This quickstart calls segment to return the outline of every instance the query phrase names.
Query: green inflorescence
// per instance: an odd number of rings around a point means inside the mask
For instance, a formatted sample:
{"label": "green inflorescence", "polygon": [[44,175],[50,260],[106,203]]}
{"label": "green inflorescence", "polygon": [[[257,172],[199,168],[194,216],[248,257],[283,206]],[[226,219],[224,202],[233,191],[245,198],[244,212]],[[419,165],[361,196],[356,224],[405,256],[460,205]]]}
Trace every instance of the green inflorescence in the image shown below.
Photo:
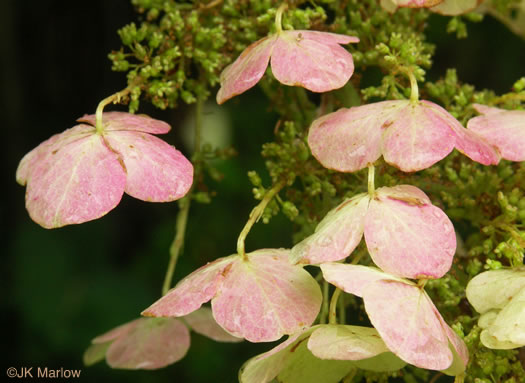
{"label": "green inflorescence", "polygon": [[[311,234],[322,217],[345,198],[366,191],[366,170],[348,174],[325,169],[313,157],[307,144],[308,127],[315,118],[340,108],[381,100],[409,98],[411,90],[407,72],[412,73],[418,81],[420,98],[433,101],[443,106],[463,124],[477,114],[470,104],[481,103],[508,109],[523,109],[525,78],[518,79],[509,93],[498,95],[489,90],[479,90],[460,81],[454,68],[436,82],[426,81],[427,70],[431,69],[435,46],[426,40],[425,31],[430,13],[426,10],[401,9],[391,15],[381,8],[377,0],[321,0],[317,1],[291,1],[283,17],[283,29],[311,29],[358,36],[361,42],[347,46],[354,58],[355,73],[348,84],[341,89],[317,96],[299,88],[282,86],[274,80],[269,69],[259,84],[279,118],[273,141],[263,145],[261,153],[272,181],[287,180],[287,187],[266,208],[261,220],[266,223],[280,211],[294,223],[294,243]],[[445,277],[427,282],[427,290],[446,320],[466,342],[471,356],[465,382],[525,382],[525,372],[515,350],[491,350],[483,347],[479,339],[478,315],[465,298],[465,287],[469,280],[482,271],[523,264],[525,241],[525,164],[502,161],[498,166],[486,167],[475,163],[456,151],[431,168],[414,174],[403,173],[380,161],[376,165],[376,182],[378,186],[412,184],[424,190],[436,205],[441,207],[455,224],[459,244],[453,267]],[[199,98],[209,98],[217,89],[221,72],[251,43],[274,32],[274,16],[281,1],[265,0],[239,0],[178,2],[161,0],[132,0],[140,16],[140,23],[128,25],[119,30],[123,48],[109,55],[113,70],[125,72],[132,88],[128,100],[131,113],[138,109],[140,100],[147,100],[160,109],[176,108],[180,103],[191,104]],[[394,376],[408,383],[429,381],[435,373],[412,367],[392,373],[357,372],[354,381],[385,382]],[[480,12],[449,18],[447,30],[462,38],[467,36],[468,23],[482,20]],[[255,199],[261,200],[271,185],[263,185],[260,175],[253,171],[248,174]],[[516,0],[493,0],[489,6],[506,15]],[[218,180],[222,177],[204,159],[202,165],[211,177]],[[193,197],[200,202],[209,202],[211,197],[207,191],[196,191]],[[203,152],[226,158],[229,153],[215,153],[210,149]]]}

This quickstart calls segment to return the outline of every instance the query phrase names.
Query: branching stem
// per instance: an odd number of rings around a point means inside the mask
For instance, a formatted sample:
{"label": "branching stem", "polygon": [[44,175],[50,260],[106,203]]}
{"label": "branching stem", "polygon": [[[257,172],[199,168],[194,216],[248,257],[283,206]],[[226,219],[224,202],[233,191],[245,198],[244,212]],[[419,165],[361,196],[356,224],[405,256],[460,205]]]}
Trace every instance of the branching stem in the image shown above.
{"label": "branching stem", "polygon": [[245,240],[247,235],[250,231],[252,227],[259,219],[262,215],[267,205],[278,192],[283,188],[286,183],[287,182],[283,180],[274,185],[271,189],[269,189],[261,201],[251,212],[248,220],[241,232],[238,238],[237,243],[237,253],[244,259],[242,260],[247,260],[245,249]]}

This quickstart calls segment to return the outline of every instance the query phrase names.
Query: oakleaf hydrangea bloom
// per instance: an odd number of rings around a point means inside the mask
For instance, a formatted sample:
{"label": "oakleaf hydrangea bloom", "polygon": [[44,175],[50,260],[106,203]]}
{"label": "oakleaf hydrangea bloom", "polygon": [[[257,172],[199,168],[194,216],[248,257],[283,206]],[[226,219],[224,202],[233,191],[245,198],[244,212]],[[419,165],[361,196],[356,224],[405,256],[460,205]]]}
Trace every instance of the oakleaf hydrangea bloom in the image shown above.
{"label": "oakleaf hydrangea bloom", "polygon": [[482,115],[469,120],[467,124],[467,128],[482,137],[488,142],[496,147],[500,153],[502,158],[512,161],[525,161],[525,110],[508,110],[477,104],[473,104],[474,108]]}
{"label": "oakleaf hydrangea bloom", "polygon": [[455,148],[473,160],[485,165],[498,164],[500,157],[496,150],[471,130],[466,129],[449,113],[437,104],[427,101],[394,100],[380,102],[339,110],[321,117],[313,122],[309,130],[308,143],[314,156],[324,167],[343,172],[353,172],[359,170],[376,161],[382,154],[386,162],[406,172],[418,171],[429,167],[444,158]]}
{"label": "oakleaf hydrangea bloom", "polygon": [[292,334],[312,324],[318,314],[322,299],[320,287],[313,277],[300,266],[289,263],[289,250],[281,249],[262,249],[246,254],[246,260],[237,254],[219,259],[198,269],[182,280],[169,292],[141,314],[148,316],[163,317],[177,317],[186,315],[196,310],[204,303],[211,300],[213,315],[218,324],[232,335],[245,338],[253,342],[275,341],[285,334]]}
{"label": "oakleaf hydrangea bloom", "polygon": [[26,207],[32,219],[45,228],[57,228],[65,225],[81,223],[99,218],[114,208],[120,201],[124,192],[138,199],[154,202],[165,202],[179,199],[187,193],[192,183],[193,175],[193,166],[177,149],[151,134],[165,134],[170,130],[170,126],[164,122],[147,117],[120,112],[109,112],[102,115],[103,128],[99,133],[95,127],[95,115],[87,115],[78,120],[82,123],[50,138],[28,153],[21,161],[17,170],[16,179],[22,185],[27,185],[26,196]]}
{"label": "oakleaf hydrangea bloom", "polygon": [[254,86],[263,76],[270,60],[273,75],[280,82],[286,85],[303,87],[314,92],[326,92],[344,86],[354,72],[353,56],[339,44],[358,43],[359,39],[355,37],[323,32],[302,30],[294,31],[281,31],[257,41],[244,50],[234,63],[225,68],[221,75],[221,87],[217,95],[217,102],[220,104],[233,97],[244,92]]}
{"label": "oakleaf hydrangea bloom", "polygon": [[92,339],[92,345],[85,351],[84,360],[85,365],[91,365],[105,358],[110,367],[122,369],[158,369],[173,363],[183,358],[190,347],[190,337],[188,327],[196,332],[221,342],[238,342],[243,340],[229,335],[217,325],[212,316],[210,308],[202,308],[183,318],[139,318],[115,328],[104,334]]}
{"label": "oakleaf hydrangea bloom", "polygon": [[338,383],[352,370],[357,368],[374,371],[396,371],[406,364],[389,351],[375,329],[366,327],[345,325],[316,325],[292,336],[282,343],[267,352],[252,358],[243,365],[239,374],[240,383],[263,383],[272,382],[276,377],[279,382],[296,383]]}
{"label": "oakleaf hydrangea bloom", "polygon": [[314,233],[292,248],[292,260],[299,263],[316,264],[344,259],[356,248],[364,234],[367,247],[374,262],[382,269],[394,275],[410,278],[440,278],[450,269],[456,247],[456,237],[452,223],[441,209],[433,205],[424,192],[414,186],[406,185],[400,185],[393,187],[385,187],[377,189],[373,197],[365,193],[357,195],[345,201],[329,212],[318,225]]}
{"label": "oakleaf hydrangea bloom", "polygon": [[483,330],[480,335],[480,340],[486,347],[494,349],[511,349],[525,346],[525,267],[520,268],[493,270],[484,272],[473,278],[467,286],[466,291],[467,298],[476,311],[481,314],[478,324]]}
{"label": "oakleaf hydrangea bloom", "polygon": [[418,367],[433,370],[440,370],[449,375],[456,375],[464,371],[468,362],[468,351],[466,345],[446,323],[422,287],[408,280],[395,277],[373,267],[335,263],[326,263],[321,265],[322,272],[325,279],[346,292],[363,298],[365,309],[372,324],[376,329],[390,351],[406,362]]}

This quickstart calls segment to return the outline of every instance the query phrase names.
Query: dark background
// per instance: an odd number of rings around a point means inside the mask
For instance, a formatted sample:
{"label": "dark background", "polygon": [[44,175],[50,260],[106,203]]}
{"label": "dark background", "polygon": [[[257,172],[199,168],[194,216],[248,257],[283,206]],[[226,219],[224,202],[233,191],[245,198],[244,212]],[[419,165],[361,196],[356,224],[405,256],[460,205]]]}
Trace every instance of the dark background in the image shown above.
{"label": "dark background", "polygon": [[[2,258],[2,375],[8,367],[38,367],[82,369],[81,381],[176,382],[236,382],[238,368],[250,357],[268,349],[270,345],[218,344],[192,333],[192,348],[183,360],[164,369],[152,372],[111,370],[104,362],[88,368],[82,366],[82,353],[93,337],[132,319],[159,297],[168,257],[168,248],[173,236],[177,204],[154,204],[141,202],[125,195],[119,206],[105,217],[89,223],[52,230],[43,229],[31,221],[24,208],[24,189],[15,182],[16,167],[23,155],[52,135],[73,126],[76,119],[86,113],[93,113],[100,100],[126,86],[124,73],[113,73],[106,54],[120,47],[117,29],[138,18],[128,0],[59,1],[55,0],[33,1],[0,0],[0,113],[4,135],[3,155]],[[221,107],[229,113],[234,145],[239,153],[238,157],[218,164],[226,178],[220,183],[211,182],[210,187],[218,193],[211,205],[193,205],[190,214],[185,252],[179,262],[175,275],[175,282],[207,261],[234,253],[237,238],[254,204],[246,172],[255,168],[264,174],[264,165],[258,154],[263,143],[271,140],[276,117],[269,112],[266,101],[257,90],[252,90]],[[490,88],[500,93],[509,91],[514,81],[525,74],[525,43],[489,17],[479,24],[469,24],[469,38],[460,41],[445,32],[446,18],[432,15],[429,38],[438,45],[435,64],[428,78],[437,79],[450,67],[457,67],[459,79],[483,88]],[[248,251],[263,247],[290,247],[291,223],[279,215],[268,225],[258,224],[247,239]],[[168,112],[158,111],[143,102],[140,111],[169,122],[175,128],[164,138],[187,154],[189,149],[182,144],[178,128],[192,108]]]}

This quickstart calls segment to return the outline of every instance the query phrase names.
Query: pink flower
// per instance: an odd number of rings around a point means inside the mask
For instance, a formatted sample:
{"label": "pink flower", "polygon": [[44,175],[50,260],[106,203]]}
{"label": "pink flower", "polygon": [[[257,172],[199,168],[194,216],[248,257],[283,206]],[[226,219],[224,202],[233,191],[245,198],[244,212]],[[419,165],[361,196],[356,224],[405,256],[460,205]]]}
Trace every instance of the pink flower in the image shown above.
{"label": "pink flower", "polygon": [[177,286],[143,312],[142,315],[161,317],[177,317],[186,315],[196,310],[204,303],[211,300],[213,315],[218,324],[235,337],[242,337],[253,342],[263,342],[276,340],[285,334],[291,334],[311,325],[319,312],[322,296],[319,286],[313,277],[300,266],[290,264],[288,260],[289,251],[282,249],[263,249],[247,254],[246,260],[237,255],[221,258],[198,269],[178,283]]}
{"label": "pink flower", "polygon": [[266,353],[255,356],[246,362],[239,373],[239,379],[241,383],[265,383],[277,380],[281,382],[311,382],[338,383],[351,371],[357,368],[376,372],[387,371],[396,371],[406,364],[389,351],[375,329],[366,327],[345,325],[316,325],[292,336]]}
{"label": "pink flower", "polygon": [[169,131],[170,127],[167,123],[147,117],[119,112],[103,113],[103,131],[99,134],[95,128],[95,115],[83,116],[79,121],[85,122],[52,137],[24,156],[18,167],[16,176],[18,184],[27,185],[26,196],[26,207],[32,219],[45,228],[55,228],[70,224],[77,224],[96,219],[104,215],[114,208],[120,201],[124,192],[138,199],[155,202],[164,202],[176,200],[185,195],[191,186],[193,177],[193,168],[190,162],[176,149],[151,134],[163,134]]}
{"label": "pink flower", "polygon": [[366,311],[372,323],[389,349],[401,359],[417,367],[434,370],[441,370],[448,375],[456,375],[464,371],[468,362],[468,350],[464,343],[446,323],[426,293],[423,288],[410,281],[392,276],[375,268],[362,266],[336,263],[326,263],[321,265],[324,278],[329,282],[347,292],[363,298]]}
{"label": "pink flower", "polygon": [[525,161],[525,110],[506,110],[479,104],[473,104],[474,108],[482,115],[469,120],[467,124],[467,128],[482,137],[488,142],[496,147],[501,154],[502,158],[512,161]]}
{"label": "pink flower", "polygon": [[456,238],[453,225],[443,211],[432,204],[429,198],[418,188],[408,185],[379,188],[372,197],[367,194],[361,194],[345,201],[329,212],[318,225],[314,233],[292,248],[292,258],[296,263],[315,264],[344,259],[356,248],[364,234],[367,247],[373,261],[382,269],[394,275],[410,278],[440,278],[450,269],[456,247]]}
{"label": "pink flower", "polygon": [[485,165],[498,164],[500,157],[496,150],[471,130],[464,129],[459,122],[443,108],[431,102],[425,101],[396,100],[379,102],[350,108],[344,108],[315,120],[310,127],[308,142],[313,155],[324,167],[344,172],[353,172],[359,170],[376,161],[382,154],[386,162],[406,172],[418,171],[429,167],[445,157],[455,148],[473,160]]}
{"label": "pink flower", "polygon": [[104,334],[93,339],[92,344],[86,351],[84,355],[84,363],[89,366],[105,358],[110,367],[122,369],[158,369],[173,363],[183,358],[190,347],[190,337],[188,327],[197,332],[214,340],[224,342],[238,342],[243,340],[229,335],[217,325],[212,316],[210,308],[203,308],[181,319],[171,318],[139,318],[115,328]]}
{"label": "pink flower", "polygon": [[349,79],[353,73],[354,69],[353,59],[350,53],[340,46],[340,44],[356,43],[360,40],[355,37],[316,31],[296,30],[298,31],[282,31],[257,41],[244,50],[234,63],[225,68],[221,75],[221,87],[217,95],[217,102],[220,104],[233,97],[244,92],[252,87],[262,78],[270,60],[274,77],[283,84],[293,86],[300,86],[315,92],[325,92],[342,87]]}
{"label": "pink flower", "polygon": [[470,12],[476,8],[483,0],[381,0],[380,3],[383,8],[390,12],[394,12],[399,7],[422,8],[428,8],[432,11],[443,15],[454,16]]}

